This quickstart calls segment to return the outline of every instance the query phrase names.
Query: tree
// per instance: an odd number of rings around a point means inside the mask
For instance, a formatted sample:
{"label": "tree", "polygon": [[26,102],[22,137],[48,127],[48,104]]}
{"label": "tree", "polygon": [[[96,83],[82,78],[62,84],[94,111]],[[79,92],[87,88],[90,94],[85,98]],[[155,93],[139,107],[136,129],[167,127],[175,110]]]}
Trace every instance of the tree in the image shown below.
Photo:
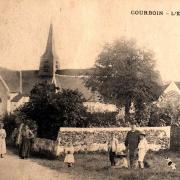
{"label": "tree", "polygon": [[38,84],[32,89],[30,97],[30,101],[27,103],[22,107],[18,109],[21,115],[25,115],[27,119],[31,119],[36,122],[38,126],[37,133],[37,134],[40,138],[55,139],[57,138],[57,134],[60,127],[81,127],[85,126],[85,118],[86,108],[82,105],[85,100],[82,95],[78,90],[64,90],[64,89],[60,92],[56,92],[56,87],[52,84],[45,83],[41,83],[39,84]]}
{"label": "tree", "polygon": [[148,50],[138,48],[135,41],[122,39],[109,44],[106,44],[102,51],[97,58],[93,72],[85,81],[86,86],[93,91],[98,91],[104,101],[104,102],[113,103],[120,107],[125,106],[125,116],[128,120],[130,107],[132,102],[135,104],[136,113],[139,117],[145,105],[157,99],[161,93],[160,78],[159,72],[155,70],[155,63],[154,56],[152,52]]}

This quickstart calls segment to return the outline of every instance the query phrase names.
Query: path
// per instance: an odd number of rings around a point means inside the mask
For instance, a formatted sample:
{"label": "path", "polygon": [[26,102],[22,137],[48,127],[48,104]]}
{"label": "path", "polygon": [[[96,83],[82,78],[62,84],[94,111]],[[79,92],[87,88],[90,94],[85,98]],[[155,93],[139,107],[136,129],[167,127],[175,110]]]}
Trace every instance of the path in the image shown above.
{"label": "path", "polygon": [[52,170],[46,167],[39,165],[35,162],[32,162],[30,159],[26,160],[19,159],[16,155],[8,153],[4,158],[0,159],[0,180],[42,180],[72,180],[73,178],[73,177],[66,173],[60,173],[57,171]]}

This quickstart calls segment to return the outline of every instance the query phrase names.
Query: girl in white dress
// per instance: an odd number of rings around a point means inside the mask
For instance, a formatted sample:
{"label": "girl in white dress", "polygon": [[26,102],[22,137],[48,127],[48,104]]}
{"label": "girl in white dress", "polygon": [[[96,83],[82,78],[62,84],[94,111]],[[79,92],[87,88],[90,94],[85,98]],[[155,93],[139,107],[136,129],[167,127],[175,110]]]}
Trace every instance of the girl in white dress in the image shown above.
{"label": "girl in white dress", "polygon": [[75,162],[74,157],[74,148],[72,144],[73,143],[69,143],[65,148],[65,153],[66,155],[65,156],[64,163],[67,163],[68,167],[72,167],[72,166],[74,163]]}
{"label": "girl in white dress", "polygon": [[142,132],[140,134],[140,141],[138,145],[138,163],[140,168],[143,169],[144,167],[144,158],[148,150],[148,144],[146,139],[145,134],[146,133]]}
{"label": "girl in white dress", "polygon": [[3,158],[3,156],[6,152],[6,144],[5,140],[6,136],[6,132],[5,129],[3,129],[4,126],[2,122],[0,125],[0,157]]}

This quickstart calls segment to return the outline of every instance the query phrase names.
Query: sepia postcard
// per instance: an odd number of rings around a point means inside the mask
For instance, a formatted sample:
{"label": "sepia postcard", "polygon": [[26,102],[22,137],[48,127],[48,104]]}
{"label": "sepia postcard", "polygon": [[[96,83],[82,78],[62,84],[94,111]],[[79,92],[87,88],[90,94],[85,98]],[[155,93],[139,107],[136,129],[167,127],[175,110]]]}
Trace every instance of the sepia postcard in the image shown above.
{"label": "sepia postcard", "polygon": [[180,45],[180,1],[160,0],[44,0],[0,0],[0,180],[7,180],[138,180],[180,180]]}

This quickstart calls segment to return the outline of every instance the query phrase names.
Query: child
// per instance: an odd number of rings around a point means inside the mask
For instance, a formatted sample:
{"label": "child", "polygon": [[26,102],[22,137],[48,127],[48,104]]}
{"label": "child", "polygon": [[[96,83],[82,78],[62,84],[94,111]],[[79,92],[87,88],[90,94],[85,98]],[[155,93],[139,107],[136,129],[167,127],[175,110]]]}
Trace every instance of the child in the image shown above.
{"label": "child", "polygon": [[116,164],[117,167],[120,168],[128,168],[128,166],[127,155],[125,151],[121,151],[123,152],[118,152],[117,155],[118,160]]}
{"label": "child", "polygon": [[68,167],[72,167],[73,163],[74,165],[75,160],[74,159],[74,154],[73,156],[74,152],[74,148],[72,144],[73,143],[69,143],[67,146],[66,148],[65,146],[65,153],[66,155],[65,156],[64,163],[67,163]]}
{"label": "child", "polygon": [[111,166],[115,166],[115,160],[117,149],[118,144],[118,140],[116,139],[114,134],[112,134],[111,137],[111,139],[108,145],[109,153],[109,159],[111,163]]}
{"label": "child", "polygon": [[144,158],[148,150],[148,145],[147,141],[145,137],[145,133],[143,132],[141,132],[139,136],[140,137],[140,141],[138,145],[138,160],[139,168],[143,169],[144,167]]}

